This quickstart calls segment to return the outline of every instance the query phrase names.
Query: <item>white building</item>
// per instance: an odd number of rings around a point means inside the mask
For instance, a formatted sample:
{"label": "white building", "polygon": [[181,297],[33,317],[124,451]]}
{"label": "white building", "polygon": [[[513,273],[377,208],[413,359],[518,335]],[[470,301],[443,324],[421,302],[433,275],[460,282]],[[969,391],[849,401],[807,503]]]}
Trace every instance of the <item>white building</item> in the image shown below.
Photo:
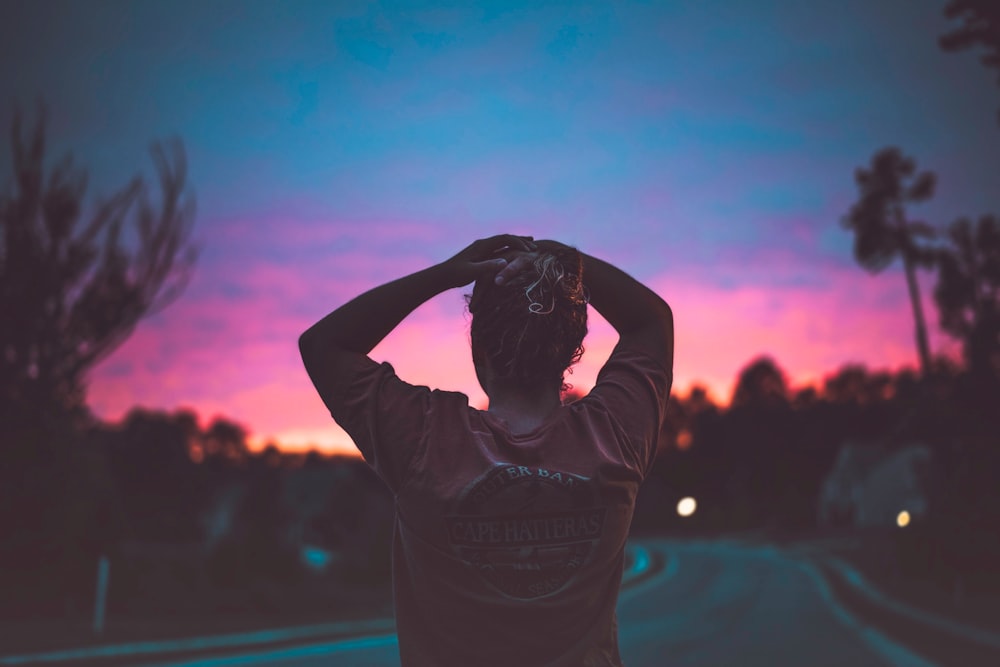
{"label": "white building", "polygon": [[834,464],[821,489],[818,508],[820,525],[871,527],[896,525],[901,513],[906,512],[909,519],[918,519],[927,513],[928,503],[922,470],[930,462],[931,452],[927,446],[918,444],[891,448],[880,445],[846,442],[841,446]]}

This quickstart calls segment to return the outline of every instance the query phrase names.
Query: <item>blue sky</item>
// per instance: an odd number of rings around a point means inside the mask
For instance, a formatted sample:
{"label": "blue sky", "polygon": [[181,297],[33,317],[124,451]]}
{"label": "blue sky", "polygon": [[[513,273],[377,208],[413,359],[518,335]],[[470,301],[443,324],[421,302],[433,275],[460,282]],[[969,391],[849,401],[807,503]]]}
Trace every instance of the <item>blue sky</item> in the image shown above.
{"label": "blue sky", "polygon": [[[811,382],[850,360],[890,367],[913,362],[912,326],[899,267],[870,279],[851,260],[850,236],[837,225],[856,195],[851,173],[881,147],[896,144],[940,177],[938,196],[913,214],[936,224],[1000,209],[1000,90],[972,53],[944,54],[936,38],[948,29],[939,1],[921,0],[716,1],[630,3],[0,2],[0,81],[9,104],[0,105],[0,124],[8,127],[14,101],[29,110],[40,95],[47,102],[53,157],[69,149],[91,170],[91,193],[109,193],[139,169],[149,173],[148,145],[153,139],[179,136],[186,146],[198,211],[196,235],[203,249],[195,278],[179,302],[142,325],[131,340],[92,375],[91,400],[98,412],[113,418],[135,402],[166,409],[186,405],[244,420],[259,437],[336,447],[344,442],[310,391],[293,349],[297,332],[360,290],[445,258],[475,238],[507,230],[557,238],[613,261],[660,291],[678,313],[677,390],[701,380],[723,401],[741,365],[757,354],[772,353],[797,383]],[[461,389],[478,401],[470,365],[463,359],[426,368],[407,357],[413,340],[439,340],[450,328],[465,336],[459,297],[447,294],[417,313],[408,335],[379,349],[411,381]],[[580,384],[586,385],[610,344],[607,331],[596,325],[591,346],[597,356],[581,365]],[[274,408],[274,395],[293,396],[302,410]]]}

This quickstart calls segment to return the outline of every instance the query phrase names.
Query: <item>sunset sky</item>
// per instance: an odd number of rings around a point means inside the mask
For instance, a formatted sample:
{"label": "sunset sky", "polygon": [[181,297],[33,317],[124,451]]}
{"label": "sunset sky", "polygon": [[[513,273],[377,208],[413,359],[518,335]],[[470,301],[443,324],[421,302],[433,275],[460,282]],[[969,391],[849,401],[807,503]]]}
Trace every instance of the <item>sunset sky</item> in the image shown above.
{"label": "sunset sky", "polygon": [[[138,170],[150,174],[149,141],[175,136],[185,141],[197,211],[195,236],[202,250],[193,280],[179,301],[141,324],[129,341],[92,373],[88,400],[98,415],[116,420],[134,405],[167,410],[192,406],[207,420],[218,413],[247,425],[256,444],[272,439],[287,447],[355,451],[316,397],[298,358],[296,338],[309,325],[360,291],[447,258],[475,239],[504,231],[558,239],[613,262],[651,286],[674,307],[677,331],[675,391],[682,395],[699,382],[725,403],[741,367],[760,354],[772,354],[796,386],[816,382],[849,361],[887,369],[915,364],[912,323],[900,266],[873,277],[854,265],[850,235],[837,224],[856,196],[852,173],[882,147],[895,144],[939,176],[938,195],[911,215],[935,223],[1000,210],[1000,90],[972,53],[944,54],[936,39],[949,28],[937,0],[682,0],[626,3],[504,2],[487,3],[349,2],[0,2],[0,112],[5,156],[13,101],[30,110],[39,96],[49,105],[50,160],[68,151],[90,169],[90,198],[112,192]],[[373,353],[410,382],[466,392],[474,405],[484,405],[469,358],[461,289],[427,303]],[[569,382],[588,390],[616,337],[595,315],[586,355]],[[926,289],[934,350],[947,349]],[[10,181],[6,157],[0,170],[4,188]]]}

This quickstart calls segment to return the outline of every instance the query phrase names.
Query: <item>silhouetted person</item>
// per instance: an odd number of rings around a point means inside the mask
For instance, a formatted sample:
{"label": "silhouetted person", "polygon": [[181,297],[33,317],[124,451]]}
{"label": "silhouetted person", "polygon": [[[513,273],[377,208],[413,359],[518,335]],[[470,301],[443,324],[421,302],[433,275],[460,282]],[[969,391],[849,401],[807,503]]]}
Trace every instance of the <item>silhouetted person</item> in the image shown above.
{"label": "silhouetted person", "polygon": [[[638,487],[652,465],[672,379],[673,327],[671,310],[659,296],[615,267],[556,242],[504,234],[476,242],[447,261],[373,289],[332,312],[300,337],[300,348],[307,371],[335,420],[345,429],[397,498],[393,548],[394,601],[402,665],[620,665],[615,610],[624,563],[624,549]],[[478,378],[490,401],[486,412],[470,407],[466,395],[411,385],[398,378],[388,363],[377,364],[366,355],[412,311],[438,293],[476,281],[470,300],[472,354]],[[581,357],[589,301],[619,333],[620,339],[589,395],[565,407],[560,401],[564,372]]]}

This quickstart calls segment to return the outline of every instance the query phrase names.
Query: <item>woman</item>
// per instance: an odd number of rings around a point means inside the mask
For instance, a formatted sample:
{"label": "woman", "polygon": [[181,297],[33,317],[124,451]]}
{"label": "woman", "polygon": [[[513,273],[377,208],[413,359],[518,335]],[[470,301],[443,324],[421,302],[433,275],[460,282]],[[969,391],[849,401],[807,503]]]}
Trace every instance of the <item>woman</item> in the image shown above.
{"label": "woman", "polygon": [[[504,234],[473,243],[451,259],[366,292],[326,316],[300,337],[300,350],[308,373],[330,412],[396,496],[393,548],[394,604],[402,665],[620,665],[615,610],[624,561],[624,548],[638,487],[652,465],[672,379],[673,327],[671,310],[659,296],[615,267],[561,243]],[[399,379],[388,363],[378,364],[366,355],[413,310],[438,293],[476,281],[469,303],[473,362],[490,404],[485,412],[470,407],[466,395],[411,385]],[[571,405],[561,405],[564,374],[582,353],[588,302],[618,331],[619,341],[588,395]]]}

